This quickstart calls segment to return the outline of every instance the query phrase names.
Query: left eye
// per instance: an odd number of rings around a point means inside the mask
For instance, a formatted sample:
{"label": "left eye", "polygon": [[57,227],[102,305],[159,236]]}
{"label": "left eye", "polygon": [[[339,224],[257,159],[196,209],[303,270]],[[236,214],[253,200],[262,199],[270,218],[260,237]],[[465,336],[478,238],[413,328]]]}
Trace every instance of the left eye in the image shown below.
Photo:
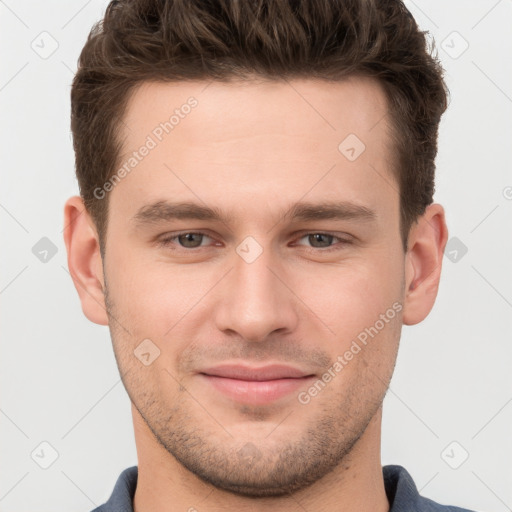
{"label": "left eye", "polygon": [[[300,239],[299,240],[306,238],[311,243],[314,248],[326,248],[330,247],[332,243],[335,239],[341,240],[333,235],[325,233],[310,233],[312,234],[307,234]],[[318,243],[320,245],[314,245]]]}

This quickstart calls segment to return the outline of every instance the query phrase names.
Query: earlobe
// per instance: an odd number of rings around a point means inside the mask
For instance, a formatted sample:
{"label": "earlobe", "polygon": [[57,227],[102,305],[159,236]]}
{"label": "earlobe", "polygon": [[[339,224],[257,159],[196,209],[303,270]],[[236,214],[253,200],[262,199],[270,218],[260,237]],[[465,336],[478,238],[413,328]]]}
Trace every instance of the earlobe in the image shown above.
{"label": "earlobe", "polygon": [[440,204],[430,204],[425,212],[412,227],[409,234],[409,243],[405,263],[405,281],[404,300],[403,323],[407,325],[414,325],[425,319],[434,305],[438,290],[441,273],[443,255],[448,236],[444,210]]}
{"label": "earlobe", "polygon": [[64,210],[64,237],[67,253],[68,268],[82,305],[82,309],[86,317],[93,322],[102,325],[108,325],[108,316],[106,311],[104,293],[104,277],[98,237],[94,224],[80,197],[74,196],[66,202]]}

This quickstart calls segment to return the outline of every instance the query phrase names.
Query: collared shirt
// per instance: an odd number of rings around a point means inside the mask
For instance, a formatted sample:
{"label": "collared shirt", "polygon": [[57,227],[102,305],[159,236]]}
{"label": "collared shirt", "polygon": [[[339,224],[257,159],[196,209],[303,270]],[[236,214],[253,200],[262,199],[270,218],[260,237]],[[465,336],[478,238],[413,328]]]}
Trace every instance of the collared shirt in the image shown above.
{"label": "collared shirt", "polygon": [[[398,465],[388,465],[383,467],[383,472],[385,489],[390,506],[389,512],[473,512],[459,507],[442,505],[420,495],[410,474],[402,467]],[[123,471],[119,477],[109,500],[103,505],[91,512],[134,512],[132,503],[136,488],[138,471],[136,465]]]}

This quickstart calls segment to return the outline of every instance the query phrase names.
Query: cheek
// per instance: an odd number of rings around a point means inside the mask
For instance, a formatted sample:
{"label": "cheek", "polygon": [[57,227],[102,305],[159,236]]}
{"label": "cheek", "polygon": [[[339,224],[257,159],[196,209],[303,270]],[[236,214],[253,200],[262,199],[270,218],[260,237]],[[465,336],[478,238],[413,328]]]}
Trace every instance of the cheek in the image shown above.
{"label": "cheek", "polygon": [[[328,288],[325,295],[318,295],[318,307],[319,315],[335,334],[327,333],[325,349],[329,351],[332,361],[338,361],[342,369],[332,389],[332,393],[352,393],[363,401],[380,400],[385,384],[389,379],[393,369],[400,338],[402,305],[398,287],[399,275],[387,275],[385,279],[381,277],[384,273],[382,268],[365,267],[358,272],[352,271],[338,280],[325,283]],[[357,390],[361,382],[365,382],[365,390]]]}
{"label": "cheek", "polygon": [[347,336],[353,336],[363,329],[372,325],[397,301],[401,301],[401,274],[404,270],[397,259],[377,257],[361,259],[337,266],[329,266],[322,269],[320,265],[311,268],[310,273],[304,272],[300,279],[296,279],[291,287],[303,301],[333,332],[331,332],[324,327],[325,332],[334,339],[348,340]]}
{"label": "cheek", "polygon": [[121,251],[112,251],[111,261],[120,262],[113,268],[108,268],[108,280],[109,292],[115,305],[117,314],[123,319],[135,339],[153,338],[160,341],[170,333],[186,316],[198,306],[218,277],[217,271],[199,271],[199,267],[172,265],[167,262],[144,259],[134,251],[131,256],[123,256]]}

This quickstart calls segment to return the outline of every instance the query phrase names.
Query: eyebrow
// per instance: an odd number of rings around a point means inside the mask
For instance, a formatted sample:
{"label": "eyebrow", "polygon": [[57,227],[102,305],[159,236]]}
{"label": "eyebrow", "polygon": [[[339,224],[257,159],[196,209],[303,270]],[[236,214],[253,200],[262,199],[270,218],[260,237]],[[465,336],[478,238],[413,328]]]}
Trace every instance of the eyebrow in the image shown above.
{"label": "eyebrow", "polygon": [[[133,218],[138,226],[174,220],[194,220],[215,221],[225,223],[231,223],[236,217],[223,212],[217,208],[190,202],[179,202],[159,201],[140,208]],[[329,202],[317,203],[299,202],[292,205],[282,217],[283,220],[294,221],[340,220],[355,220],[365,222],[374,221],[377,216],[375,211],[367,207],[350,202],[344,201],[340,202]]]}

